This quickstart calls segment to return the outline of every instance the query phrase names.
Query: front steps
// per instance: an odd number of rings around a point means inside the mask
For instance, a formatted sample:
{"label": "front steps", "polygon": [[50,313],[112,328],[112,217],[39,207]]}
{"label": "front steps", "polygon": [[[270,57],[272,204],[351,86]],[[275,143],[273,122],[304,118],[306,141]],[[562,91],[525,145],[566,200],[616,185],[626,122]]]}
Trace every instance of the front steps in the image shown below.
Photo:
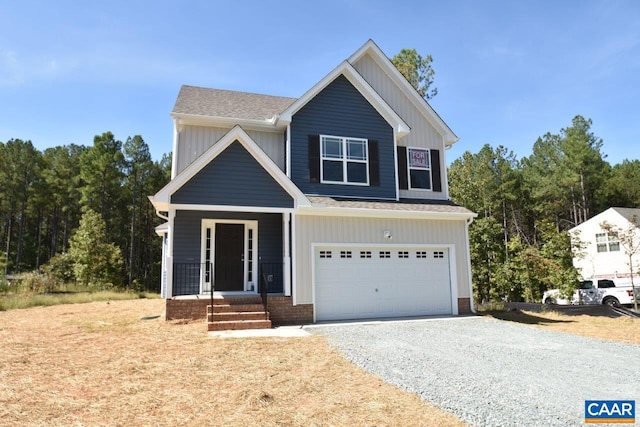
{"label": "front steps", "polygon": [[230,297],[214,298],[213,312],[211,304],[207,306],[207,323],[208,331],[238,330],[247,329],[266,329],[271,328],[271,321],[269,318],[269,313],[265,311],[260,297],[246,297]]}

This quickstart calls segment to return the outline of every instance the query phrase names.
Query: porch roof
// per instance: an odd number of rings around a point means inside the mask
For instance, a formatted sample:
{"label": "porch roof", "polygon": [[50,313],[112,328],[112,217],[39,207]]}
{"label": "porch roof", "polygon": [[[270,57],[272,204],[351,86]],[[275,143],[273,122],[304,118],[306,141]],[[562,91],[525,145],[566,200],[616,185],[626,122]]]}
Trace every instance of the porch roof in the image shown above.
{"label": "porch roof", "polygon": [[367,211],[392,213],[395,212],[399,214],[404,213],[428,214],[457,217],[473,218],[477,215],[471,211],[448,200],[420,199],[401,199],[397,201],[389,200],[373,200],[315,196],[307,196],[312,208],[322,208],[340,210],[351,210],[360,212]]}

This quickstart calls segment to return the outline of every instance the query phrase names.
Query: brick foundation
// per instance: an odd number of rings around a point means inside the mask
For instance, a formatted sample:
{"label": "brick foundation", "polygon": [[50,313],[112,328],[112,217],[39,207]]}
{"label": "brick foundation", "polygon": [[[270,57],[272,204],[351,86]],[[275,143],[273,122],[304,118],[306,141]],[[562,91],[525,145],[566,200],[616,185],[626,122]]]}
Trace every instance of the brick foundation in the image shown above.
{"label": "brick foundation", "polygon": [[[272,323],[278,325],[304,324],[313,322],[313,304],[308,304],[293,306],[291,297],[281,296],[268,296],[268,309]],[[210,303],[210,298],[203,298],[199,299],[191,298],[189,299],[170,299],[166,300],[166,320],[174,320],[183,319],[198,320],[206,318],[206,308]]]}
{"label": "brick foundation", "polygon": [[291,297],[279,296],[269,296],[267,305],[270,317],[273,323],[278,325],[303,324],[313,323],[313,304],[301,304],[293,306]]}
{"label": "brick foundation", "polygon": [[206,308],[210,303],[210,298],[194,299],[166,299],[166,320],[174,320],[183,319],[198,320],[206,318]]}
{"label": "brick foundation", "polygon": [[458,298],[458,312],[460,315],[467,314],[472,314],[471,307],[471,303],[470,298]]}

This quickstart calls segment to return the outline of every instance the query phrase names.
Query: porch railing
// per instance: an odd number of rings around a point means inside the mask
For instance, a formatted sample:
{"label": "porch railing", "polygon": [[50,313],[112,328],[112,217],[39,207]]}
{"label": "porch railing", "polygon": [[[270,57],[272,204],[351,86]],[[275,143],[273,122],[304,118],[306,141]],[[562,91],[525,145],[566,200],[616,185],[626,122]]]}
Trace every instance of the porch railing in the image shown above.
{"label": "porch railing", "polygon": [[213,294],[212,289],[213,285],[212,270],[212,263],[173,263],[173,285],[172,296],[193,295],[198,295],[202,293],[209,293]]}
{"label": "porch railing", "polygon": [[284,286],[283,273],[283,263],[260,263],[260,273],[261,279],[264,274],[264,280],[261,280],[260,289],[261,293],[263,288],[265,287],[268,293],[283,293]]}

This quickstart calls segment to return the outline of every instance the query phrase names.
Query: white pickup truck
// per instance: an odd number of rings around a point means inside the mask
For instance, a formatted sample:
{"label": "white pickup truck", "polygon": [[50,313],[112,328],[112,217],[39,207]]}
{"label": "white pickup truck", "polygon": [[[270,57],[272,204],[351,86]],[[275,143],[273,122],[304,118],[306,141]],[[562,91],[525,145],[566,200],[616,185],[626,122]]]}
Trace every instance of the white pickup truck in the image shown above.
{"label": "white pickup truck", "polygon": [[[604,304],[613,306],[628,305],[633,304],[633,299],[634,295],[630,280],[613,278],[615,279],[590,279],[581,281],[578,289],[575,291],[570,300],[561,298],[559,290],[553,289],[546,291],[543,295],[542,302],[546,304],[576,305],[579,304]],[[636,294],[640,293],[640,288],[636,287]]]}

